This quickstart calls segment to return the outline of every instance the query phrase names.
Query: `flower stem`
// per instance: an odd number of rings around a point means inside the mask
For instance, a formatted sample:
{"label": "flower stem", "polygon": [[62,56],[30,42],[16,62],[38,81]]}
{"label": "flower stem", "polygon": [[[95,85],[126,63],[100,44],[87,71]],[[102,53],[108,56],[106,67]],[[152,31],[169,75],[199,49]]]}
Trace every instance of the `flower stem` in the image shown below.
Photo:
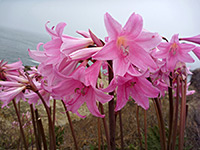
{"label": "flower stem", "polygon": [[[110,100],[108,104],[109,108],[109,125],[110,137],[110,141],[111,149],[114,150],[116,149],[115,138],[115,130],[116,126],[115,121],[115,115],[114,106],[115,108],[114,104],[115,106],[114,101],[114,97],[111,101]],[[113,78],[112,65],[112,61],[110,60],[109,59],[108,63],[110,67],[107,67],[110,69],[108,70],[109,76],[109,84]],[[114,92],[111,92],[108,94],[114,96]]]}
{"label": "flower stem", "polygon": [[38,123],[39,131],[41,134],[42,139],[43,143],[44,150],[47,150],[47,144],[45,136],[44,129],[43,127],[41,118],[38,118]]}
{"label": "flower stem", "polygon": [[[107,143],[108,149],[109,150],[111,150],[110,142],[110,138],[108,130],[107,123],[105,119],[105,118],[106,117],[102,118],[105,132],[106,136]],[[103,106],[100,102],[99,104],[100,108],[102,114],[104,114],[104,111]]]}
{"label": "flower stem", "polygon": [[72,135],[74,142],[75,149],[78,150],[78,147],[75,134],[73,126],[71,119],[71,118],[68,111],[66,106],[63,100],[62,99],[62,103],[64,107],[68,120],[70,127]]}
{"label": "flower stem", "polygon": [[166,142],[165,129],[164,122],[162,114],[162,110],[160,106],[160,104],[158,100],[158,98],[156,98],[152,101],[154,102],[154,106],[155,108],[158,121],[158,125],[160,133],[160,138],[161,148],[162,150],[166,150]]}
{"label": "flower stem", "polygon": [[169,82],[170,80],[170,87],[168,87],[169,99],[169,129],[168,144],[168,150],[171,143],[172,138],[172,134],[173,120],[174,108],[173,103],[173,99],[172,84],[172,80],[171,76],[172,78],[172,73],[170,73]]}
{"label": "flower stem", "polygon": [[53,99],[53,126],[55,126],[55,122],[56,114],[56,101],[57,100]]}
{"label": "flower stem", "polygon": [[123,127],[121,113],[121,109],[119,112],[119,118],[120,130],[121,144],[121,150],[124,150],[124,146],[123,133]]}
{"label": "flower stem", "polygon": [[36,130],[38,130],[36,128],[35,119],[33,106],[34,105],[30,104],[31,114],[32,121],[34,133],[36,144],[36,146],[37,150],[41,150],[41,148],[39,144],[38,137]]}
{"label": "flower stem", "polygon": [[173,128],[172,139],[171,150],[174,150],[175,149],[176,141],[177,132],[178,118],[178,114],[179,100],[179,96],[180,88],[179,90],[180,86],[180,79],[178,75],[177,77],[177,83],[176,96],[175,107],[174,111],[175,111],[174,115],[174,119],[173,123],[174,121]]}
{"label": "flower stem", "polygon": [[136,115],[137,125],[138,135],[139,137],[140,149],[144,149],[142,147],[142,140],[140,128],[139,115],[139,107],[137,104]]}
{"label": "flower stem", "polygon": [[147,123],[146,110],[144,110],[144,128],[145,142],[145,150],[147,150],[148,146],[147,148]]}
{"label": "flower stem", "polygon": [[182,94],[181,101],[181,105],[180,120],[180,127],[179,142],[179,150],[183,150],[184,142],[184,132],[185,128],[186,114],[186,92],[187,84],[187,80],[186,78],[183,82],[182,80],[181,87],[181,96]]}
{"label": "flower stem", "polygon": [[101,129],[100,118],[98,116],[97,120],[98,118],[98,150],[101,150]]}
{"label": "flower stem", "polygon": [[50,150],[54,149],[52,150],[56,150],[56,142],[55,133],[52,120],[51,117],[50,110],[47,105],[45,101],[39,92],[40,91],[36,91],[34,92],[38,95],[42,102],[46,110],[48,118],[49,126],[50,135],[48,136],[52,136],[50,138],[50,144],[51,146],[52,143],[52,147],[50,146],[50,149]]}
{"label": "flower stem", "polygon": [[24,131],[22,125],[22,124],[19,113],[17,107],[15,100],[13,98],[13,101],[12,99],[13,103],[17,116],[20,128],[21,133],[23,140],[25,149],[28,150],[28,146],[27,145],[25,136]]}
{"label": "flower stem", "polygon": [[37,128],[38,141],[39,148],[41,149],[42,145],[41,147],[41,133],[39,129],[39,121],[38,123],[39,116],[37,108],[35,111],[36,123],[37,127],[36,130]]}

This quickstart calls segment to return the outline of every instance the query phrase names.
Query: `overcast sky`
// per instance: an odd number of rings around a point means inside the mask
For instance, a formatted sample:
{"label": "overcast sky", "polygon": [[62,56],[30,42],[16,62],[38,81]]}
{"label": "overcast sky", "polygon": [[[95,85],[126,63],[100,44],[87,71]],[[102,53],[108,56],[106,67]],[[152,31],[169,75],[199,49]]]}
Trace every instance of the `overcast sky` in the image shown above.
{"label": "overcast sky", "polygon": [[105,29],[103,20],[105,12],[108,12],[116,19],[121,23],[124,24],[130,15],[134,12],[138,13],[143,17],[144,23],[144,28],[148,30],[153,32],[157,32],[163,36],[170,38],[173,34],[178,33],[182,36],[191,36],[195,35],[200,34],[200,0],[130,0],[70,0],[72,1],[64,0],[0,0],[0,26],[2,26],[39,33],[46,35],[44,25],[47,21],[51,21],[50,22],[49,26],[53,26],[62,21],[67,23],[67,27],[65,29],[65,33],[74,36],[76,30],[87,30],[89,28],[100,37],[103,38],[107,35]]}
{"label": "overcast sky", "polygon": [[143,17],[144,21],[144,27],[148,30],[158,32],[163,35],[169,38],[175,33],[180,33],[181,36],[187,36],[194,35],[200,33],[200,0],[151,0],[120,0],[122,1],[114,0],[75,0],[71,1],[65,0],[0,0],[0,26],[4,26],[36,32],[45,34],[44,25],[48,20],[51,21],[50,26],[58,23],[62,21],[66,22],[67,26],[64,33],[74,34],[76,30],[86,30],[90,28],[98,35],[102,37],[106,36],[106,33],[103,20],[105,12],[108,12],[121,23],[124,24],[131,13],[135,12],[139,14]]}

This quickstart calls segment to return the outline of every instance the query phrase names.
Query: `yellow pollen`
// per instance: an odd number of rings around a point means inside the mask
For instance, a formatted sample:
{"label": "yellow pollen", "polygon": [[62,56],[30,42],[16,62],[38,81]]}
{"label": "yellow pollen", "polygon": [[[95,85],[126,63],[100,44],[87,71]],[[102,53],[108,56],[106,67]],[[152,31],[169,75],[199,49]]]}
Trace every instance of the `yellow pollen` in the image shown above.
{"label": "yellow pollen", "polygon": [[170,48],[170,53],[171,51],[173,55],[175,55],[178,48],[178,45],[175,43],[173,43]]}
{"label": "yellow pollen", "polygon": [[126,41],[125,37],[121,36],[122,37],[118,37],[117,41],[117,45],[120,49],[121,46],[123,46],[125,47],[126,45]]}

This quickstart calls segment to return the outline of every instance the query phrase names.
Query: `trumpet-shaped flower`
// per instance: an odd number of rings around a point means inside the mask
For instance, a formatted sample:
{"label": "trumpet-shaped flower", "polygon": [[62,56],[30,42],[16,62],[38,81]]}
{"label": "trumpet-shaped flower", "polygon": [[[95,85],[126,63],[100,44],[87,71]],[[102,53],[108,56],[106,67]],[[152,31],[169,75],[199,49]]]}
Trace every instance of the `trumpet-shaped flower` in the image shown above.
{"label": "trumpet-shaped flower", "polygon": [[20,60],[17,62],[9,64],[6,62],[2,62],[5,60],[1,60],[0,63],[0,80],[5,80],[7,79],[7,75],[19,75],[19,72],[23,70],[24,66],[23,68],[21,60]]}
{"label": "trumpet-shaped flower", "polygon": [[196,36],[184,38],[180,38],[180,40],[183,40],[191,42],[198,44],[200,44],[200,35],[196,35]]}
{"label": "trumpet-shaped flower", "polygon": [[183,43],[179,43],[178,34],[174,34],[172,38],[169,43],[163,42],[158,46],[158,48],[159,50],[155,56],[155,57],[160,58],[166,58],[166,62],[167,68],[169,71],[173,71],[175,68],[177,63],[180,62],[185,62],[190,63],[194,62],[194,59],[187,53],[191,51],[196,47],[194,45],[190,44]]}
{"label": "trumpet-shaped flower", "polygon": [[101,65],[101,62],[97,61],[91,66],[85,70],[85,66],[81,65],[69,76],[65,77],[66,76],[60,76],[60,78],[64,79],[56,86],[54,87],[52,91],[54,94],[59,96],[64,99],[66,105],[68,110],[73,112],[80,116],[81,116],[78,112],[78,110],[83,103],[87,103],[86,104],[90,112],[95,116],[100,117],[105,117],[99,111],[97,106],[96,103],[98,101],[104,104],[112,99],[112,96],[105,94],[100,90],[96,88],[96,83],[100,69]]}
{"label": "trumpet-shaped flower", "polygon": [[148,109],[149,107],[149,99],[147,98],[154,98],[158,96],[159,92],[160,91],[156,88],[143,76],[134,77],[129,75],[130,74],[126,74],[124,77],[118,76],[117,76],[112,80],[110,84],[104,91],[108,92],[113,91],[117,86],[117,101],[115,111],[117,111],[123,108],[129,100],[130,96],[133,98],[138,105],[145,109]]}
{"label": "trumpet-shaped flower", "polygon": [[161,42],[161,38],[158,34],[149,32],[145,30],[143,30],[143,21],[141,16],[137,14],[133,13],[128,20],[124,27],[122,29],[122,26],[107,13],[106,13],[104,19],[109,38],[108,41],[104,47],[98,53],[93,56],[93,59],[102,60],[113,60],[113,66],[114,74],[117,75],[124,76],[128,69],[130,65],[131,64],[132,64],[141,69],[145,71],[149,68],[154,70],[158,67],[149,54],[149,50],[155,47]]}
{"label": "trumpet-shaped flower", "polygon": [[18,76],[20,77],[13,75],[7,75],[7,76],[9,79],[9,81],[0,81],[0,86],[2,86],[2,88],[0,92],[0,99],[3,103],[2,107],[5,107],[6,106],[15,98],[17,102],[21,99],[25,100],[24,97],[24,93],[23,93],[24,91],[27,87],[28,83],[29,83],[27,79],[26,79],[22,76]]}

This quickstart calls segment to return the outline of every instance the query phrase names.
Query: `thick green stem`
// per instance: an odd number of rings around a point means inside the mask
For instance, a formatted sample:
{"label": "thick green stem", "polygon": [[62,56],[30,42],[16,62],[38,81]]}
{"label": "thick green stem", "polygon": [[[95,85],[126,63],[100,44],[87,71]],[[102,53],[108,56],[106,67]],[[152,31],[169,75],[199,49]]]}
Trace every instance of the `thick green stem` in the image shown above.
{"label": "thick green stem", "polygon": [[17,107],[15,100],[13,98],[13,101],[12,99],[13,103],[17,116],[19,124],[22,137],[23,138],[24,146],[25,149],[28,150],[28,148],[25,136],[24,131],[22,125],[22,124],[19,113]]}

